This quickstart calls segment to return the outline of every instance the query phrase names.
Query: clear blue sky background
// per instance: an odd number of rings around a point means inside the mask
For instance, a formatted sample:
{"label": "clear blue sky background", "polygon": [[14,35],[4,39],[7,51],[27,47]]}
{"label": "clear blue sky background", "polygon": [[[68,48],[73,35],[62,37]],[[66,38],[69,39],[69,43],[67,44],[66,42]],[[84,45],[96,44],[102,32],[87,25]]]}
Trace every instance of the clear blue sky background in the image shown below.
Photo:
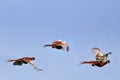
{"label": "clear blue sky background", "polygon": [[[0,80],[119,80],[120,78],[119,73],[120,75],[120,64],[119,60],[120,52],[119,54],[120,46],[120,0],[1,0],[0,3]],[[93,67],[90,65],[78,65],[81,61],[88,60],[95,60],[94,55],[90,49],[94,47],[97,47],[101,49],[103,53],[107,52],[112,51],[113,54],[109,56],[111,63],[101,68],[97,67]],[[14,59],[23,57],[26,56],[32,57],[33,55],[37,59],[33,62],[40,68],[44,70],[41,72],[37,72],[29,65],[23,65],[22,67],[14,66],[10,63],[5,62],[9,59]],[[68,52],[63,51],[50,48],[43,48],[43,45],[47,43],[53,43],[51,42],[57,39],[59,39],[67,41],[70,47],[70,51]]]}

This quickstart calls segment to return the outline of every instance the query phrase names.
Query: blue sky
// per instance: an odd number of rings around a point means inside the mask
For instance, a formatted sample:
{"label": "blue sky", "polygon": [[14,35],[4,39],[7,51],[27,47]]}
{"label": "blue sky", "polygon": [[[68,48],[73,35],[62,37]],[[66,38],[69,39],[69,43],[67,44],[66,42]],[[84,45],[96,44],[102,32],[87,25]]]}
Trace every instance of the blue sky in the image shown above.
{"label": "blue sky", "polygon": [[[1,69],[0,67],[1,80],[19,80],[17,79],[26,80],[97,80],[116,80],[120,79],[119,75],[120,71],[119,69],[120,65],[119,60],[119,54],[120,36],[119,38],[120,30],[120,1],[118,0],[1,0],[0,3],[0,61]],[[112,55],[109,56],[111,63],[101,68],[97,67],[93,67],[90,65],[78,65],[81,61],[88,60],[95,60],[94,55],[91,50],[94,46],[100,48],[103,53],[107,52],[112,51]],[[22,57],[26,57],[24,56],[36,57],[35,63],[37,67],[38,67],[44,70],[40,72],[36,72],[30,65],[23,65],[22,67],[14,66],[10,63],[5,62],[9,59],[14,59]],[[70,47],[70,51],[68,52],[63,51],[50,48],[43,48],[43,44],[52,43],[52,41],[59,39],[67,41]]]}

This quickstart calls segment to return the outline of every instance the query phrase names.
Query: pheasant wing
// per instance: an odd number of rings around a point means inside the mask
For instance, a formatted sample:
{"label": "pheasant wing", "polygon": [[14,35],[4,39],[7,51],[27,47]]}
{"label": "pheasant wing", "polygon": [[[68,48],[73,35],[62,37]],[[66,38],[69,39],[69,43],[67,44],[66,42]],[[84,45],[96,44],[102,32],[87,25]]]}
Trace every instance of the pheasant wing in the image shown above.
{"label": "pheasant wing", "polygon": [[100,57],[104,55],[102,54],[100,49],[98,48],[92,48],[93,52],[94,53],[95,53],[96,60],[100,58]]}
{"label": "pheasant wing", "polygon": [[33,66],[33,68],[39,71],[42,71],[42,69],[38,69],[34,63],[30,60],[24,60],[27,62],[32,66]]}

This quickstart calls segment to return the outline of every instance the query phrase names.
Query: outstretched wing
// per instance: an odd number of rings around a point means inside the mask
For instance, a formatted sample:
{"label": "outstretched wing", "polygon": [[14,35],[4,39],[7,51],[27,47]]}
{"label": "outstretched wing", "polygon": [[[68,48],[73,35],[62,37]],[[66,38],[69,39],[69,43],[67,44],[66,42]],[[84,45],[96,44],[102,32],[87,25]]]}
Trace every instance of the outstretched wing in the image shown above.
{"label": "outstretched wing", "polygon": [[66,51],[69,51],[70,47],[69,46],[66,42],[67,41],[63,41],[61,45],[63,48],[64,51],[66,48]]}
{"label": "outstretched wing", "polygon": [[112,54],[112,52],[109,52],[105,54],[98,60],[98,62],[103,61],[101,62],[106,62],[109,54]]}
{"label": "outstretched wing", "polygon": [[42,69],[38,69],[32,61],[30,60],[25,59],[24,61],[28,62],[29,64],[33,66],[33,68],[39,71],[42,71]]}
{"label": "outstretched wing", "polygon": [[102,56],[104,55],[102,54],[100,49],[98,48],[92,48],[93,52],[94,53],[95,53],[96,60],[97,60]]}

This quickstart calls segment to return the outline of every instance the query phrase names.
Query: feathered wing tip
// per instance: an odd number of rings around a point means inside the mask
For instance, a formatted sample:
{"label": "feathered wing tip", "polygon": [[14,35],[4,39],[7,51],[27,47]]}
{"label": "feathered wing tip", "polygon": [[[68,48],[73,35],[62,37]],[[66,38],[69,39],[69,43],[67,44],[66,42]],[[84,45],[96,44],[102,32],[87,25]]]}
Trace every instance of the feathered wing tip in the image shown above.
{"label": "feathered wing tip", "polygon": [[69,46],[66,46],[66,50],[67,52],[71,49],[70,48]]}
{"label": "feathered wing tip", "polygon": [[95,47],[93,48],[92,49],[100,51],[100,49]]}
{"label": "feathered wing tip", "polygon": [[98,48],[92,48],[93,53],[98,54],[102,54],[100,49]]}
{"label": "feathered wing tip", "polygon": [[38,69],[39,71],[43,71],[43,69]]}
{"label": "feathered wing tip", "polygon": [[42,69],[34,68],[35,69],[38,71],[44,71]]}
{"label": "feathered wing tip", "polygon": [[112,52],[108,52],[107,54],[110,55],[108,54],[112,54]]}

